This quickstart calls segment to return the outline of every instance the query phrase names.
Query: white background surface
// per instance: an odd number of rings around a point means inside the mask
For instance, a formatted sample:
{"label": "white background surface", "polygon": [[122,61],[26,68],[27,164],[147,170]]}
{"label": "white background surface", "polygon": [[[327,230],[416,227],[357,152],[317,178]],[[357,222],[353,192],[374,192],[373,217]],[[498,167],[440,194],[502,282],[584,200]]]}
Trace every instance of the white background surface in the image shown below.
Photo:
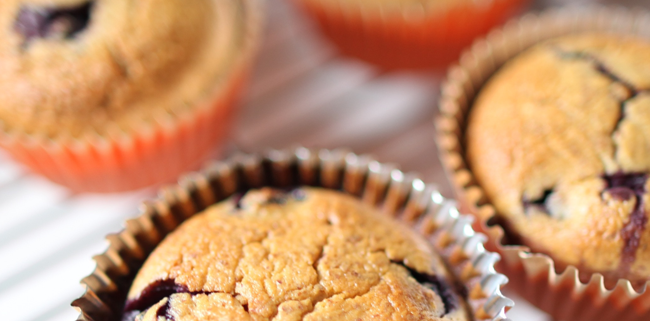
{"label": "white background surface", "polygon": [[[269,147],[279,148],[298,145],[332,148],[347,146],[357,153],[371,153],[380,161],[398,163],[402,169],[419,172],[425,181],[438,183],[444,195],[450,196],[450,189],[440,168],[433,139],[433,119],[440,75],[403,73],[384,73],[364,63],[341,57],[283,0],[268,0],[269,15],[263,46],[235,129],[231,134],[231,150],[259,151]],[[83,292],[78,280],[91,272],[94,266],[91,257],[104,251],[106,245],[103,239],[107,233],[119,231],[124,220],[136,213],[140,201],[154,195],[154,189],[111,195],[72,194],[66,190],[29,173],[0,153],[0,309],[4,320],[75,320],[78,314],[68,304]],[[550,319],[514,296],[517,305],[508,315],[515,321],[541,321]]]}

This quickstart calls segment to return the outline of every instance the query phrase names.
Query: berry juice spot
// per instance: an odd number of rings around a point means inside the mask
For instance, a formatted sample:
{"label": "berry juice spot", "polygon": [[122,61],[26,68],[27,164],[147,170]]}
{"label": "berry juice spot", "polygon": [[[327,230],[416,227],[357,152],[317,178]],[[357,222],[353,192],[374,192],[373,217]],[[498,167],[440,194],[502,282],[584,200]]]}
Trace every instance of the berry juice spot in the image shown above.
{"label": "berry juice spot", "polygon": [[89,23],[93,2],[90,1],[75,7],[41,7],[29,5],[22,6],[19,11],[14,24],[14,30],[23,36],[25,43],[27,43],[34,39],[69,39],[73,38],[79,33],[86,29]]}

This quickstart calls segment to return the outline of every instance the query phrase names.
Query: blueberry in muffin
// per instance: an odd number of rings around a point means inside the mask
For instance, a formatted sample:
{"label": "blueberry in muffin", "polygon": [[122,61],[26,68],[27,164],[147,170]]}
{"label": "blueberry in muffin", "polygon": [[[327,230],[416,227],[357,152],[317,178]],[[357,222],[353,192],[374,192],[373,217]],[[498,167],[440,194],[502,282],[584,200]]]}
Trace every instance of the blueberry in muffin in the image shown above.
{"label": "blueberry in muffin", "polygon": [[495,206],[498,216],[510,230],[535,251],[547,253],[561,265],[574,265],[585,271],[602,273],[610,279],[627,278],[637,284],[650,280],[650,231],[648,227],[650,155],[650,43],[645,39],[618,35],[593,33],[566,36],[541,43],[519,55],[497,72],[482,89],[470,111],[465,139],[467,159],[479,185],[484,189],[488,200]]}
{"label": "blueberry in muffin", "polygon": [[165,238],[149,257],[134,280],[125,307],[124,320],[426,320],[470,320],[463,297],[459,296],[445,267],[426,241],[400,223],[383,216],[354,198],[335,191],[312,188],[306,188],[288,192],[265,188],[250,191],[242,197],[234,197],[211,207],[191,218]]}
{"label": "blueberry in muffin", "polygon": [[60,39],[67,39],[72,38],[85,29],[89,23],[91,10],[94,2],[88,1],[76,5],[60,7],[52,6],[21,6],[14,23],[14,30],[23,37],[24,44],[28,44],[33,39],[45,39],[49,38]]}

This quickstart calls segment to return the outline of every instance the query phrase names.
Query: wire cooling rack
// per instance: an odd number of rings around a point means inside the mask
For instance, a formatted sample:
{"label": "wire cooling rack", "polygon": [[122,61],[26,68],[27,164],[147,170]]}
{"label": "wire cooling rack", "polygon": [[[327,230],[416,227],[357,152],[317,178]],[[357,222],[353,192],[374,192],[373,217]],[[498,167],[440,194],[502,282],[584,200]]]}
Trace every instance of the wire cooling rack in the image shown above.
{"label": "wire cooling rack", "polygon": [[[249,89],[244,98],[240,113],[230,137],[230,150],[259,151],[271,147],[280,148],[298,145],[329,148],[348,147],[358,153],[369,153],[382,162],[394,162],[404,170],[418,172],[424,180],[437,183],[445,196],[451,196],[451,190],[442,172],[433,139],[433,122],[438,86],[442,75],[406,73],[384,73],[366,64],[339,56],[296,11],[286,0],[267,0],[268,16],[264,40]],[[141,200],[154,196],[155,188],[111,195],[75,194],[30,173],[0,152],[0,308],[4,320],[74,320],[79,314],[69,306],[72,300],[83,293],[79,280],[95,267],[91,257],[105,250],[104,236],[108,233],[119,231],[124,220],[134,214]],[[540,321],[550,319],[515,296],[518,305],[508,314],[513,320]]]}

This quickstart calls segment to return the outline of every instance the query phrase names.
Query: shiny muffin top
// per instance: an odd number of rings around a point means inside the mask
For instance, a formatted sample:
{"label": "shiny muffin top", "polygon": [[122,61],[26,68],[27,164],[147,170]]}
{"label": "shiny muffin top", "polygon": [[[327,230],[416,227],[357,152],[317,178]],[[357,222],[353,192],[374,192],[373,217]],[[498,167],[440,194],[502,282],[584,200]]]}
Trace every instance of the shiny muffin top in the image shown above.
{"label": "shiny muffin top", "polygon": [[618,35],[586,34],[567,36],[542,43],[526,51],[508,63],[484,86],[471,110],[466,136],[467,157],[472,171],[499,213],[533,250],[549,253],[563,264],[572,264],[588,271],[599,272],[612,277],[624,277],[640,282],[650,278],[650,231],[648,217],[650,207],[648,174],[650,170],[650,44],[647,40]]}
{"label": "shiny muffin top", "polygon": [[214,206],[190,219],[165,238],[149,257],[137,275],[128,296],[124,320],[386,320],[468,320],[463,299],[456,295],[444,266],[425,241],[399,223],[381,215],[352,197],[337,192],[310,188],[295,190],[289,193],[268,189],[250,191],[242,198],[235,197]]}
{"label": "shiny muffin top", "polygon": [[110,130],[128,130],[146,120],[153,121],[152,110],[177,113],[192,105],[214,85],[226,57],[234,47],[234,32],[237,16],[234,7],[242,5],[233,0],[193,0],[191,4],[183,0],[1,0],[0,6],[0,118],[6,130],[51,137],[66,135],[77,136],[90,132],[104,133]]}

